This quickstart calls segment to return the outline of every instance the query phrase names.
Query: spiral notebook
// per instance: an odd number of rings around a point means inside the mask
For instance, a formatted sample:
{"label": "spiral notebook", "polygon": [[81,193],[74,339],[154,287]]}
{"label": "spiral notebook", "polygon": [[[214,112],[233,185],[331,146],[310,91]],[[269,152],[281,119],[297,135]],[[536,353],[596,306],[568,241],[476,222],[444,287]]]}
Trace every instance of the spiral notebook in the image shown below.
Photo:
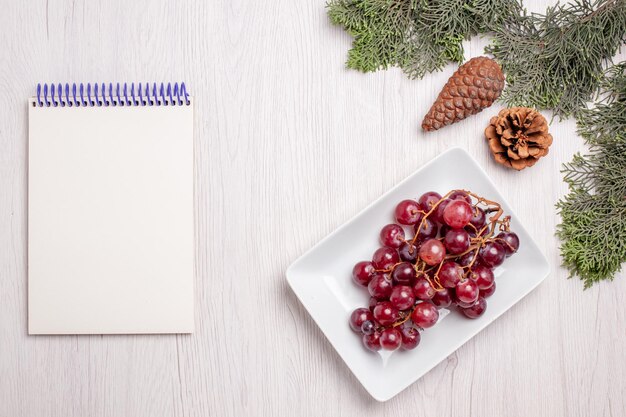
{"label": "spiral notebook", "polygon": [[28,279],[28,326],[30,334],[186,333],[192,332],[194,323],[193,297],[194,252],[193,185],[193,102],[184,85],[101,84],[71,85],[38,85],[36,96],[29,100]]}

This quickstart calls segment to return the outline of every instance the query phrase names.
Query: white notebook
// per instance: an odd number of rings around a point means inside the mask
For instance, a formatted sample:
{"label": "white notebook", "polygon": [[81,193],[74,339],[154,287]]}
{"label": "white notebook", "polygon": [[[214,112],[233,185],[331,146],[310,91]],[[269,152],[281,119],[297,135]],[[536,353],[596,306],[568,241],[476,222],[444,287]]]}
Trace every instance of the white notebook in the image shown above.
{"label": "white notebook", "polygon": [[28,325],[30,334],[183,333],[191,333],[194,327],[193,292],[194,259],[193,176],[193,102],[183,85],[108,85],[38,86],[36,97],[29,101],[28,282]]}

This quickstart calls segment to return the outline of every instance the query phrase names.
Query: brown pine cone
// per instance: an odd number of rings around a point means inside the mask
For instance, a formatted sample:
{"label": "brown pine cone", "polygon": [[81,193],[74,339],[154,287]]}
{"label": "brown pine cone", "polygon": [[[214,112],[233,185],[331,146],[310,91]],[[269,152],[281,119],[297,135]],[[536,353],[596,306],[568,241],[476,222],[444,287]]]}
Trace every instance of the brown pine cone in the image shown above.
{"label": "brown pine cone", "polygon": [[485,135],[488,141],[490,149],[496,161],[505,166],[520,170],[533,165],[542,157],[548,154],[549,147],[553,140],[552,135],[548,133],[548,124],[545,118],[538,112],[533,109],[522,107],[514,107],[501,110],[498,115],[492,118],[489,125],[485,130]]}
{"label": "brown pine cone", "polygon": [[459,67],[457,71],[451,76],[422,122],[422,129],[426,131],[433,131],[477,113],[490,106],[500,95],[504,87],[504,76],[500,67],[495,60],[485,57],[475,57]]}

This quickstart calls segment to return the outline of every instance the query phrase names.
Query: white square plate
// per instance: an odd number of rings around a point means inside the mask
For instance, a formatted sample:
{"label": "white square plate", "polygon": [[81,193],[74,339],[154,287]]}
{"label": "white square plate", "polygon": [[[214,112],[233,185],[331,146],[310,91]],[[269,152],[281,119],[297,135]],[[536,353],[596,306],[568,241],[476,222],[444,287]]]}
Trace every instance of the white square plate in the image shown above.
{"label": "white square plate", "polygon": [[[423,167],[375,201],[352,219],[325,238],[291,265],[286,273],[288,282],[297,296],[333,346],[366,390],[379,402],[390,399],[422,376],[520,300],[546,278],[550,268],[545,258],[486,174],[463,149],[455,148],[444,153]],[[391,222],[395,205],[403,199],[416,198],[429,189],[444,194],[453,189],[467,189],[501,204],[506,215],[511,215],[511,229],[517,233],[521,241],[519,251],[496,270],[497,291],[488,301],[488,307],[483,316],[472,321],[455,312],[441,315],[439,323],[423,332],[420,344],[415,350],[372,353],[364,348],[359,337],[348,326],[349,315],[355,308],[367,306],[369,297],[367,290],[357,286],[351,279],[352,268],[358,261],[371,259],[373,252],[379,247],[378,236],[381,227]]]}

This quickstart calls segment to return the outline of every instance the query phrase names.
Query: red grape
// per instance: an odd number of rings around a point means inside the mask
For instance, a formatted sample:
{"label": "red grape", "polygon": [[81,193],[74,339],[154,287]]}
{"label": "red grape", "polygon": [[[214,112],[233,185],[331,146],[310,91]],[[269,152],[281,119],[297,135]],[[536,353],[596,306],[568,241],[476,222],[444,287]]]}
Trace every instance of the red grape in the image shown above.
{"label": "red grape", "polygon": [[362,286],[367,286],[375,274],[375,269],[372,263],[368,261],[363,261],[356,264],[353,269],[352,276],[354,281],[358,284]]}
{"label": "red grape", "polygon": [[472,217],[471,217],[469,222],[473,227],[479,231],[480,231],[481,228],[485,226],[486,222],[486,216],[485,211],[478,207],[473,207],[472,210]]}
{"label": "red grape", "polygon": [[436,307],[432,304],[428,302],[423,302],[416,305],[411,315],[411,320],[418,326],[424,328],[428,328],[433,326],[437,321],[439,317],[439,313]]}
{"label": "red grape", "polygon": [[392,325],[399,317],[399,312],[389,301],[384,301],[377,304],[373,311],[373,316],[381,325],[385,326]]}
{"label": "red grape", "polygon": [[361,325],[366,321],[370,321],[374,319],[374,317],[372,313],[369,309],[365,308],[356,308],[352,313],[349,320],[350,326],[354,332],[361,332]]}
{"label": "red grape", "polygon": [[479,289],[477,285],[472,279],[467,279],[458,283],[455,288],[455,292],[456,296],[460,302],[468,304],[468,303],[472,303],[478,298],[479,294]]}
{"label": "red grape", "polygon": [[473,267],[469,277],[475,281],[479,289],[482,290],[490,288],[494,283],[495,278],[493,272],[490,268],[481,265],[473,266]]}
{"label": "red grape", "polygon": [[440,203],[439,204],[436,209],[429,217],[429,219],[431,219],[436,222],[442,224],[444,223],[443,214],[447,205],[453,200],[447,199],[446,199]]}
{"label": "red grape", "polygon": [[463,200],[471,204],[472,202],[471,197],[465,192],[461,190],[455,190],[447,197],[451,200]]}
{"label": "red grape", "polygon": [[373,321],[369,320],[362,322],[361,329],[361,333],[368,335],[374,333],[375,329],[375,325]]}
{"label": "red grape", "polygon": [[418,256],[418,249],[416,245],[410,242],[404,242],[400,247],[398,252],[401,260],[409,262],[415,262]]}
{"label": "red grape", "polygon": [[433,191],[430,191],[423,194],[418,200],[419,205],[422,210],[427,213],[431,210],[434,205],[441,199],[441,195]]}
{"label": "red grape", "polygon": [[480,290],[480,296],[486,298],[487,298],[494,294],[496,290],[496,283],[495,280],[491,287],[483,290]]}
{"label": "red grape", "polygon": [[395,350],[399,348],[402,342],[402,336],[399,330],[393,328],[388,328],[382,331],[380,338],[380,343],[381,347],[387,350]]}
{"label": "red grape", "polygon": [[[371,351],[404,349],[409,350],[418,346],[421,339],[420,330],[434,326],[438,322],[440,309],[455,305],[461,313],[470,318],[479,318],[486,310],[486,298],[495,293],[496,285],[493,269],[518,250],[520,242],[516,233],[496,230],[497,225],[507,225],[507,219],[501,220],[500,206],[462,190],[452,190],[443,201],[440,194],[432,191],[424,193],[418,200],[409,199],[401,201],[395,207],[394,216],[396,223],[388,224],[382,228],[379,235],[382,246],[373,253],[372,260],[359,262],[353,267],[352,278],[358,285],[367,286],[370,296],[368,308],[359,308],[351,313],[349,324],[352,329],[362,335],[363,344]],[[407,226],[413,229],[415,237],[409,238]]]}
{"label": "red grape", "polygon": [[466,308],[462,308],[461,311],[466,317],[474,319],[480,317],[486,311],[487,305],[486,301],[483,297],[479,297],[477,301],[470,307]]}
{"label": "red grape", "polygon": [[416,201],[412,200],[403,200],[396,206],[395,213],[395,218],[398,223],[405,225],[413,225],[417,223],[421,220],[422,216],[419,205]]}
{"label": "red grape", "polygon": [[489,267],[496,267],[502,264],[504,260],[506,253],[504,247],[500,243],[496,242],[488,242],[480,249],[479,254],[482,263]]}
{"label": "red grape", "polygon": [[404,229],[400,225],[394,224],[388,224],[381,229],[380,236],[380,240],[383,245],[384,246],[397,249],[401,246],[404,241],[405,236]]}
{"label": "red grape", "polygon": [[437,308],[445,308],[449,307],[452,303],[451,290],[447,289],[442,289],[444,290],[436,291],[431,301]]}
{"label": "red grape", "polygon": [[512,232],[500,232],[496,237],[496,239],[500,239],[500,242],[505,251],[507,257],[513,255],[518,250],[520,242],[518,235]]}
{"label": "red grape", "polygon": [[438,274],[439,281],[443,287],[450,288],[454,288],[460,281],[463,277],[464,272],[460,265],[452,261],[447,261],[442,264]]}
{"label": "red grape", "polygon": [[394,265],[399,262],[399,257],[398,253],[395,249],[387,247],[382,247],[375,251],[374,256],[373,254],[372,262],[375,268],[381,270],[386,270],[390,268]]}
{"label": "red grape", "polygon": [[488,228],[475,229],[471,224],[469,224],[464,228],[468,233],[471,238],[479,237],[478,236],[480,233],[480,236],[484,236],[489,233],[489,232]]}
{"label": "red grape", "polygon": [[394,287],[391,294],[389,299],[391,303],[396,309],[401,310],[405,310],[411,308],[415,302],[415,298],[413,290],[411,287],[403,285],[399,285]]}
{"label": "red grape", "polygon": [[419,331],[415,327],[411,326],[405,326],[401,326],[400,331],[402,339],[401,347],[406,350],[409,350],[413,349],[419,345],[421,338]]}
{"label": "red grape", "polygon": [[468,308],[474,305],[477,301],[478,300],[472,301],[474,302],[467,303],[460,301],[457,299],[453,302],[460,308]]}
{"label": "red grape", "polygon": [[[467,266],[471,263],[475,256],[476,252],[475,250],[472,250],[456,259],[460,266]],[[480,259],[481,258],[477,258],[473,265],[481,264]]]}
{"label": "red grape", "polygon": [[472,206],[465,201],[461,200],[452,200],[445,209],[443,213],[443,218],[446,224],[453,228],[462,228],[466,226],[469,222],[472,216]]}
{"label": "red grape", "polygon": [[409,262],[401,262],[394,267],[392,274],[392,282],[396,285],[404,285],[411,286],[415,281],[416,277],[416,273],[414,265]]}
{"label": "red grape", "polygon": [[[435,222],[431,221],[430,218],[426,218],[421,225],[420,229],[420,223],[417,224],[415,228],[416,236],[416,240],[420,242],[428,239],[436,237],[438,233],[438,227]],[[419,231],[417,230],[419,227]]]}
{"label": "red grape", "polygon": [[390,296],[392,289],[392,283],[389,278],[385,275],[381,274],[376,274],[372,279],[368,285],[368,290],[371,296],[377,299],[386,299]]}
{"label": "red grape", "polygon": [[467,231],[463,229],[451,229],[446,232],[443,242],[448,252],[452,254],[459,254],[465,252],[469,248],[470,244],[470,237]]}
{"label": "red grape", "polygon": [[422,244],[419,251],[419,257],[428,265],[433,266],[441,263],[445,256],[446,252],[444,245],[440,241],[436,239],[429,239]]}
{"label": "red grape", "polygon": [[413,290],[415,297],[421,300],[427,300],[432,299],[436,292],[435,290],[427,279],[423,277],[418,279],[413,287]]}
{"label": "red grape", "polygon": [[381,349],[380,338],[380,333],[376,332],[373,333],[369,335],[364,335],[362,339],[363,343],[367,349],[374,352],[378,351]]}

